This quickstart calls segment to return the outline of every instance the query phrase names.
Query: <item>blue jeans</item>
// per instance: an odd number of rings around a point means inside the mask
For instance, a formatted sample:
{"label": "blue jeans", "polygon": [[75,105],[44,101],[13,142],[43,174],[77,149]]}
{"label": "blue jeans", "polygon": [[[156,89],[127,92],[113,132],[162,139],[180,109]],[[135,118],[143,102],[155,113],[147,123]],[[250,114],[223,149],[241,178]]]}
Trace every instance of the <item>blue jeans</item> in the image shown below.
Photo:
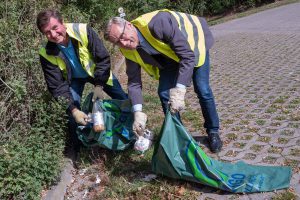
{"label": "blue jeans", "polygon": [[[94,82],[93,78],[89,77],[87,78],[78,78],[72,79],[70,87],[70,89],[74,102],[75,105],[79,108],[80,108],[81,99],[85,84],[88,82],[92,84],[94,84]],[[122,100],[128,99],[127,95],[123,90],[119,82],[115,76],[113,74],[113,86],[110,86],[106,84],[103,86],[103,90],[113,99],[117,99]],[[77,136],[76,132],[77,124],[75,120],[71,114],[69,116],[69,138],[71,145],[75,147],[75,148],[79,148],[80,144],[80,142]]]}
{"label": "blue jeans", "polygon": [[[204,129],[205,127],[208,134],[212,132],[218,132],[219,128],[219,118],[217,112],[213,94],[209,84],[210,63],[209,60],[209,52],[207,51],[205,62],[201,67],[194,68],[192,79],[193,80],[194,90],[198,97],[202,112],[204,120]],[[178,67],[160,70],[160,74],[158,92],[163,109],[165,114],[168,107],[169,95],[169,90],[177,85],[176,84],[178,73]],[[180,119],[179,113],[177,117]]]}

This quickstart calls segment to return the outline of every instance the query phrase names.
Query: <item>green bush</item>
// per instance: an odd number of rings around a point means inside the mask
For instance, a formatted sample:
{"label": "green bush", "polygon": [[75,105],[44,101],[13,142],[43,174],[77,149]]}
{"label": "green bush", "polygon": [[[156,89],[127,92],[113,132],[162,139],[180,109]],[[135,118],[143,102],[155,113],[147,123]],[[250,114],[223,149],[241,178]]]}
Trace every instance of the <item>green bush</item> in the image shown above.
{"label": "green bush", "polygon": [[38,57],[38,49],[41,44],[41,35],[36,28],[35,23],[36,14],[43,8],[50,7],[59,7],[59,5],[53,1],[16,0],[12,1],[5,0],[0,2],[0,25],[1,29],[0,36],[0,72],[1,76],[0,85],[0,189],[0,199],[40,199],[40,193],[42,188],[56,181],[61,168],[65,143],[66,128],[65,103],[61,102],[53,102],[46,91],[47,89],[44,80]]}
{"label": "green bush", "polygon": [[49,185],[55,181],[60,171],[64,146],[66,127],[65,125],[66,119],[63,103],[51,102],[45,102],[42,100],[38,100],[32,106],[32,113],[35,113],[32,125],[30,129],[27,129],[28,132],[22,132],[22,130],[26,131],[22,123],[19,123],[6,134],[10,135],[9,139],[5,142],[2,141],[0,145],[0,198],[8,199],[12,197],[20,199],[40,199],[39,195],[41,190],[45,185]]}

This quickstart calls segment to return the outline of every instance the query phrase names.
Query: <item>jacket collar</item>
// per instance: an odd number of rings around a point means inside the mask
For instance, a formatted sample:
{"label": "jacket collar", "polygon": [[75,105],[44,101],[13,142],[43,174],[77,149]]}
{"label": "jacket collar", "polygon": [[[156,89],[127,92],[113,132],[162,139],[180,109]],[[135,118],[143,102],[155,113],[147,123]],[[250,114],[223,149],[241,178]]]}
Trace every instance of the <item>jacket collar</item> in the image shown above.
{"label": "jacket collar", "polygon": [[[57,45],[56,43],[49,41],[48,41],[45,47],[46,51],[47,54],[49,55],[58,56],[60,54],[60,50]],[[75,48],[77,49],[78,47],[78,42],[75,41],[77,41],[76,39],[69,36],[74,47]]]}
{"label": "jacket collar", "polygon": [[57,44],[50,41],[48,41],[45,47],[46,51],[47,54],[50,55],[58,56],[58,55],[60,51],[57,45],[55,45]]}

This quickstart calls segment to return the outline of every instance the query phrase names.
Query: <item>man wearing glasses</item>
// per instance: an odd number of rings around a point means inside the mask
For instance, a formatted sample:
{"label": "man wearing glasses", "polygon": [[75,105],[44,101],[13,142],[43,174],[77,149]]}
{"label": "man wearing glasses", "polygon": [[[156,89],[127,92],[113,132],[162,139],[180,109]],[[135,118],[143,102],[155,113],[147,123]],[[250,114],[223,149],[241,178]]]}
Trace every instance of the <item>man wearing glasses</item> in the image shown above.
{"label": "man wearing glasses", "polygon": [[196,16],[183,13],[166,10],[160,10],[145,14],[129,22],[119,17],[112,18],[108,23],[105,32],[104,38],[119,47],[126,60],[128,80],[128,87],[129,97],[132,101],[135,121],[132,129],[138,133],[142,133],[146,123],[146,114],[142,112],[142,103],[143,105],[142,91],[141,68],[147,72],[150,76],[159,80],[158,92],[165,114],[169,105],[172,114],[179,116],[179,111],[185,108],[185,104],[184,100],[186,91],[186,87],[191,85],[193,80],[194,90],[198,97],[204,119],[204,126],[208,135],[211,152],[219,152],[222,147],[222,142],[219,136],[219,120],[212,91],[209,84],[209,73],[210,69],[209,58],[209,50],[212,46],[214,42],[212,35],[205,20]]}

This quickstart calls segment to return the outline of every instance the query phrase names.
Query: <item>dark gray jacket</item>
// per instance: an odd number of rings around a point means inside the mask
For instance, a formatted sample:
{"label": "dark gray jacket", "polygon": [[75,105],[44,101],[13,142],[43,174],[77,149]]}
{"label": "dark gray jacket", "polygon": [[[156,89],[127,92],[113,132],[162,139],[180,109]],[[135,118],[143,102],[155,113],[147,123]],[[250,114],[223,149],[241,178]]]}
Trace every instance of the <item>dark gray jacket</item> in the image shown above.
{"label": "dark gray jacket", "polygon": [[[47,60],[42,56],[40,56],[40,60],[44,75],[47,85],[48,89],[54,98],[63,97],[69,100],[69,105],[68,110],[75,108],[73,98],[69,89],[72,77],[71,68],[67,59],[55,43],[48,41],[45,48],[48,55],[58,56],[64,60],[66,64],[67,68],[67,81],[63,76],[62,72],[57,65],[54,65]],[[95,85],[104,85],[107,81],[110,75],[110,67],[111,69],[110,61],[110,57],[107,51],[99,37],[93,29],[89,26],[87,26],[88,48],[93,57],[96,66],[93,80]],[[78,41],[71,37],[71,41],[75,49],[76,53],[78,57]]]}
{"label": "dark gray jacket", "polygon": [[[156,66],[160,69],[170,68],[168,67],[178,68],[179,74],[178,72],[177,82],[184,85],[189,86],[191,83],[193,71],[195,64],[194,60],[195,56],[182,32],[179,30],[177,20],[168,12],[160,12],[153,17],[149,24],[149,29],[152,34],[156,39],[160,40],[169,45],[179,58],[180,60],[178,63],[162,54],[156,55],[150,55],[139,46],[136,48],[144,62],[151,65]],[[126,59],[127,70],[126,70],[128,77],[128,93],[133,105],[139,104],[143,104],[142,91],[141,69],[140,65],[130,60]],[[199,18],[203,29],[205,40],[206,49],[207,51],[213,46],[214,40],[212,34],[208,27],[207,23],[204,18]]]}

